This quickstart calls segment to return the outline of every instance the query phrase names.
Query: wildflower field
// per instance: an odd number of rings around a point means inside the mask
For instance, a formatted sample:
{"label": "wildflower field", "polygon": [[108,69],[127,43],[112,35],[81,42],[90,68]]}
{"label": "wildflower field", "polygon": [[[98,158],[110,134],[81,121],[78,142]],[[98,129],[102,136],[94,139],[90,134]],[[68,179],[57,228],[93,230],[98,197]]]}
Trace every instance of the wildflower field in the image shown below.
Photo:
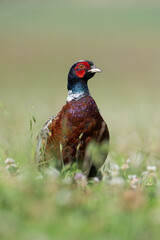
{"label": "wildflower field", "polygon": [[[39,1],[1,0],[0,5],[0,126],[0,239],[25,240],[61,240],[65,239],[76,240],[87,239],[103,240],[107,239],[116,240],[146,240],[150,239],[158,240],[160,235],[160,109],[159,105],[160,99],[159,92],[160,84],[160,4],[155,1],[114,1],[82,1]],[[70,66],[79,59],[87,59],[92,61],[104,71],[89,81],[90,92],[97,104],[103,117],[108,125],[111,137],[109,155],[101,169],[102,175],[102,181],[97,178],[88,180],[75,164],[59,171],[51,167],[47,169],[42,173],[38,172],[34,162],[34,156],[36,145],[36,136],[47,119],[60,111],[67,98],[67,76]],[[97,162],[99,158],[98,149],[90,148]]]}

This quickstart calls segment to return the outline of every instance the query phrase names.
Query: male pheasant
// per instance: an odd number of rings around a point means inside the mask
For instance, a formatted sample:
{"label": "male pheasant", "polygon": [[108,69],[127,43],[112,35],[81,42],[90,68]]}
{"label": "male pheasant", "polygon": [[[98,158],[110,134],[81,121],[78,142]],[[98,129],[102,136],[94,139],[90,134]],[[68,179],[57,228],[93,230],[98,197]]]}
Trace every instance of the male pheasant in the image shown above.
{"label": "male pheasant", "polygon": [[[68,94],[67,101],[58,115],[50,118],[45,124],[38,136],[38,142],[36,152],[36,163],[40,165],[47,164],[54,161],[56,163],[56,167],[61,167],[65,164],[77,162],[84,172],[87,176],[91,176],[96,175],[97,171],[96,167],[88,155],[87,157],[86,150],[87,146],[91,140],[100,143],[105,141],[107,145],[109,141],[109,133],[108,128],[102,117],[96,104],[94,100],[91,96],[88,87],[87,83],[89,79],[93,77],[97,73],[103,72],[90,61],[82,60],[75,63],[71,68],[68,75]],[[96,160],[100,161],[99,166],[103,165],[108,153],[107,149],[102,160]]]}

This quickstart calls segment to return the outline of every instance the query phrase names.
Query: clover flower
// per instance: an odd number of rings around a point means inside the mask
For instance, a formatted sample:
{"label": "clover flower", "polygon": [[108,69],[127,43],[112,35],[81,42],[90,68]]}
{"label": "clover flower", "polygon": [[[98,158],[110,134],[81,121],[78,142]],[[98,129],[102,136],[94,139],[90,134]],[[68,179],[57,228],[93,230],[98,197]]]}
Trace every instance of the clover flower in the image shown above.
{"label": "clover flower", "polygon": [[87,184],[87,179],[85,175],[81,172],[79,172],[75,174],[74,179],[76,183],[80,186],[86,186]]}
{"label": "clover flower", "polygon": [[156,166],[147,166],[147,168],[146,168],[148,172],[156,172],[157,168]]}
{"label": "clover flower", "polygon": [[134,189],[138,187],[140,183],[140,179],[135,175],[128,175],[129,183],[130,183],[130,187]]}

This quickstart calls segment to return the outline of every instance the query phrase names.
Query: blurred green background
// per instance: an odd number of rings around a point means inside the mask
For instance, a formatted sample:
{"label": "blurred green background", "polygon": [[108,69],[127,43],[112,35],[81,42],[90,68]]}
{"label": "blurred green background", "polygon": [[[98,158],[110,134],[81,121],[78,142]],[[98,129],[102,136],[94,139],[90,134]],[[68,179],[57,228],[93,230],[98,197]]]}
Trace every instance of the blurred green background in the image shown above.
{"label": "blurred green background", "polygon": [[0,99],[1,103],[0,120],[0,144],[8,154],[14,157],[21,152],[25,152],[27,145],[30,140],[29,121],[32,111],[36,117],[37,122],[34,127],[35,137],[43,124],[49,117],[58,113],[66,100],[67,94],[67,76],[69,69],[74,62],[80,59],[92,60],[95,64],[103,70],[103,74],[98,74],[89,81],[90,92],[96,101],[102,115],[108,124],[111,136],[111,148],[118,152],[128,154],[137,148],[155,155],[160,155],[159,145],[160,139],[159,127],[160,117],[159,105],[160,69],[160,4],[155,1],[89,1],[56,1],[47,0],[43,1],[1,0],[0,5]]}

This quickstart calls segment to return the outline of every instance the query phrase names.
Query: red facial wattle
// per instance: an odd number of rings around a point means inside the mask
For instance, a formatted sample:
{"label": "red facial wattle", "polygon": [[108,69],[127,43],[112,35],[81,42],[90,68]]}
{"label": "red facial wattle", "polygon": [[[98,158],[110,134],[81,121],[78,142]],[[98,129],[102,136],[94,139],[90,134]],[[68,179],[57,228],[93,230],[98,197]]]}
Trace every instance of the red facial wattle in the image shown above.
{"label": "red facial wattle", "polygon": [[85,69],[81,69],[83,70],[76,70],[76,75],[81,78],[83,78],[85,74]]}
{"label": "red facial wattle", "polygon": [[[79,78],[83,78],[86,72],[86,69],[90,69],[90,66],[88,62],[80,62],[76,65],[75,70],[76,74]],[[81,66],[83,66],[82,70],[81,67]]]}

